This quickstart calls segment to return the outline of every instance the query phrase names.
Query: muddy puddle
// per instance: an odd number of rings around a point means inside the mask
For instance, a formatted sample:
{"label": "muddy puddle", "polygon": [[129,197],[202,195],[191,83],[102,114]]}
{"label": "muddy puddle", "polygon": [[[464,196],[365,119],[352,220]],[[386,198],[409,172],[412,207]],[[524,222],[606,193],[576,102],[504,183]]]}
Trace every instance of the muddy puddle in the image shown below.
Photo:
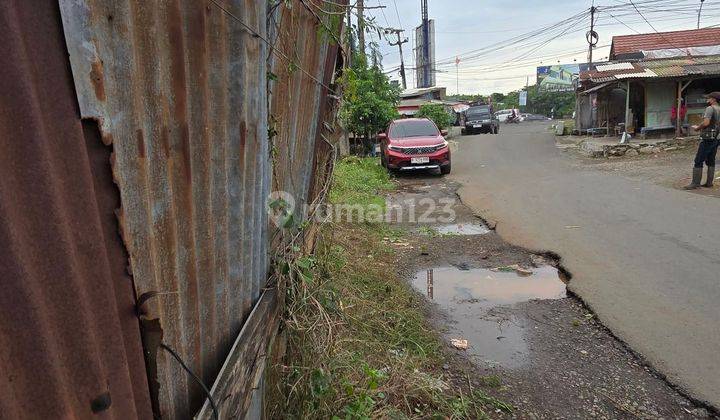
{"label": "muddy puddle", "polygon": [[443,225],[435,227],[439,234],[448,235],[479,235],[489,233],[490,229],[483,224],[479,223],[457,223],[455,224],[451,224]]}
{"label": "muddy puddle", "polygon": [[525,340],[522,322],[509,305],[536,299],[558,299],[566,297],[566,287],[556,269],[550,266],[542,266],[526,270],[502,269],[465,269],[454,267],[440,267],[417,272],[413,279],[413,286],[445,311],[451,319],[448,333],[448,337],[467,340],[467,353],[474,361],[500,365],[511,368],[526,365],[528,357],[528,347]]}

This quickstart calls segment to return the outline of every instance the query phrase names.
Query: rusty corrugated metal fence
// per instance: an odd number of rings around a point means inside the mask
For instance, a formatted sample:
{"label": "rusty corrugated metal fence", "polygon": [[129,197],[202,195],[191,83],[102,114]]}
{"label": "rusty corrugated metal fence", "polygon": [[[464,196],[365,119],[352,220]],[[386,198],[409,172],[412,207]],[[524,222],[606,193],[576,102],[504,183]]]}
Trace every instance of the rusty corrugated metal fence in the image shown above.
{"label": "rusty corrugated metal fence", "polygon": [[65,47],[57,2],[10,0],[0,5],[0,183],[0,419],[89,418],[96,414],[108,419],[150,418],[152,414],[137,318],[135,314],[132,281],[126,270],[127,256],[119,236],[114,211],[119,205],[119,196],[109,167],[110,151],[100,142],[97,129],[92,122],[81,124]]}
{"label": "rusty corrugated metal fence", "polygon": [[[330,94],[338,49],[327,36],[319,36],[319,16],[307,2],[277,3],[249,0],[187,0],[165,1],[61,0],[57,3],[28,6],[18,1],[2,6],[2,30],[8,34],[0,84],[14,91],[19,79],[26,90],[2,99],[6,106],[31,105],[19,108],[40,131],[25,145],[27,133],[4,106],[2,126],[4,160],[21,151],[30,159],[34,144],[51,160],[20,163],[42,168],[43,179],[10,184],[22,172],[14,165],[3,165],[0,233],[15,252],[4,255],[2,273],[14,277],[12,293],[33,297],[51,281],[47,273],[28,273],[22,254],[32,245],[40,255],[54,249],[60,261],[83,249],[71,241],[37,243],[45,235],[68,236],[63,224],[86,224],[73,238],[95,250],[81,255],[88,263],[110,260],[110,268],[96,264],[101,273],[66,271],[62,274],[76,283],[77,301],[54,302],[49,311],[80,305],[79,320],[63,314],[64,325],[39,323],[33,330],[35,341],[7,344],[15,330],[3,330],[0,366],[9,366],[11,352],[53,337],[60,341],[49,343],[48,366],[70,360],[99,360],[96,379],[83,394],[83,407],[74,403],[77,396],[57,395],[36,413],[74,417],[89,415],[91,398],[102,398],[98,385],[107,382],[116,416],[148,418],[150,409],[166,418],[188,418],[199,410],[206,398],[202,390],[160,344],[173,349],[208,386],[214,383],[232,349],[240,348],[236,339],[265,288],[269,266],[269,223],[265,208],[272,184],[293,194],[300,203],[312,201],[327,177],[327,164],[331,160],[335,102]],[[99,200],[105,188],[117,195],[113,185],[104,185],[72,141],[82,140],[81,118],[89,149],[107,153],[98,166],[112,164],[112,176],[119,192],[120,205],[116,212],[131,276],[111,273],[125,270],[124,248],[116,236],[113,251],[114,219],[103,220],[99,229],[95,208],[81,208],[80,204],[95,203],[108,215],[119,203]],[[47,220],[20,212],[15,206],[43,206],[43,190],[63,202],[52,208]],[[0,408],[22,412],[26,399],[11,405],[14,385],[1,384]],[[35,299],[14,303],[30,305],[11,320],[44,316]],[[99,336],[99,344],[75,354],[87,342],[65,342],[65,336]],[[278,122],[272,145],[276,155],[274,181],[268,125],[269,111]],[[139,297],[145,362],[142,357],[133,303]],[[35,104],[46,91],[54,92],[53,108]],[[49,369],[48,389],[61,384],[61,374]],[[65,90],[43,71],[64,73]],[[65,147],[50,151],[45,143],[56,144],[58,135],[66,139]],[[231,395],[214,395],[220,402],[246,403]],[[27,219],[34,231],[23,233],[15,222]],[[276,322],[276,309],[261,310],[268,322]],[[272,85],[272,96],[268,97],[268,74],[278,75]],[[43,69],[35,61],[40,54],[47,63]],[[14,299],[4,289],[1,303]],[[44,26],[26,29],[42,17]],[[29,186],[38,190],[23,201]],[[149,381],[137,373],[146,368]],[[51,403],[65,407],[53,412]],[[235,408],[221,413],[243,413]],[[105,315],[113,307],[114,319]],[[254,360],[244,360],[257,370]]]}

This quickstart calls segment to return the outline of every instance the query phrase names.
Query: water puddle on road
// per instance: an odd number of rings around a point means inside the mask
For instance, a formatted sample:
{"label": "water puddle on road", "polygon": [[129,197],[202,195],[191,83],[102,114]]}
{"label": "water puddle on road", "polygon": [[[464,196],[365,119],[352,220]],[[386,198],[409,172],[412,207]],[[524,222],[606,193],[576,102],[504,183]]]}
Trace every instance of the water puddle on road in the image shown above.
{"label": "water puddle on road", "polygon": [[511,270],[473,269],[465,270],[454,267],[440,267],[418,272],[413,279],[413,286],[441,307],[452,319],[449,334],[452,338],[461,338],[468,341],[467,353],[476,361],[502,365],[509,368],[523,366],[527,361],[528,349],[521,322],[509,305],[536,299],[557,299],[566,297],[566,288],[557,270],[550,265],[529,269],[533,272]]}
{"label": "water puddle on road", "polygon": [[449,224],[435,227],[439,234],[448,235],[479,235],[489,233],[490,229],[483,224],[479,223],[459,223],[455,224]]}

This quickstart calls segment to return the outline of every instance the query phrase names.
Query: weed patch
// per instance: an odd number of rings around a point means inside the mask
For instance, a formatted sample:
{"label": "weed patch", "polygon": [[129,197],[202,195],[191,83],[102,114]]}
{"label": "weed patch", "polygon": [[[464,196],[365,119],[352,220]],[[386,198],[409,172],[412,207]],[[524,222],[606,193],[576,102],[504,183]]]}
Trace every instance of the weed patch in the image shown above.
{"label": "weed patch", "polygon": [[385,169],[379,165],[379,158],[368,158],[348,157],[336,163],[333,181],[333,185],[329,195],[330,204],[363,205],[361,206],[378,205],[385,209],[385,200],[381,193],[393,190],[396,186]]}

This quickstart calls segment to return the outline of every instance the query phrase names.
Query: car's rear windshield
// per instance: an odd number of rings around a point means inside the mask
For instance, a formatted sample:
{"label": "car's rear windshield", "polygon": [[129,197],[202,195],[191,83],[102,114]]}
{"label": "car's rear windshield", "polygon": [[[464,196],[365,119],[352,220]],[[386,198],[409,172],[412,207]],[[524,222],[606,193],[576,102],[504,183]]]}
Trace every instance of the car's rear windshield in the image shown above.
{"label": "car's rear windshield", "polygon": [[490,114],[489,110],[485,108],[473,109],[471,108],[466,111],[466,115],[469,117],[480,117],[489,116]]}
{"label": "car's rear windshield", "polygon": [[439,134],[435,125],[429,121],[414,121],[410,122],[394,123],[390,129],[389,135],[394,138],[417,137],[432,136],[436,136]]}

